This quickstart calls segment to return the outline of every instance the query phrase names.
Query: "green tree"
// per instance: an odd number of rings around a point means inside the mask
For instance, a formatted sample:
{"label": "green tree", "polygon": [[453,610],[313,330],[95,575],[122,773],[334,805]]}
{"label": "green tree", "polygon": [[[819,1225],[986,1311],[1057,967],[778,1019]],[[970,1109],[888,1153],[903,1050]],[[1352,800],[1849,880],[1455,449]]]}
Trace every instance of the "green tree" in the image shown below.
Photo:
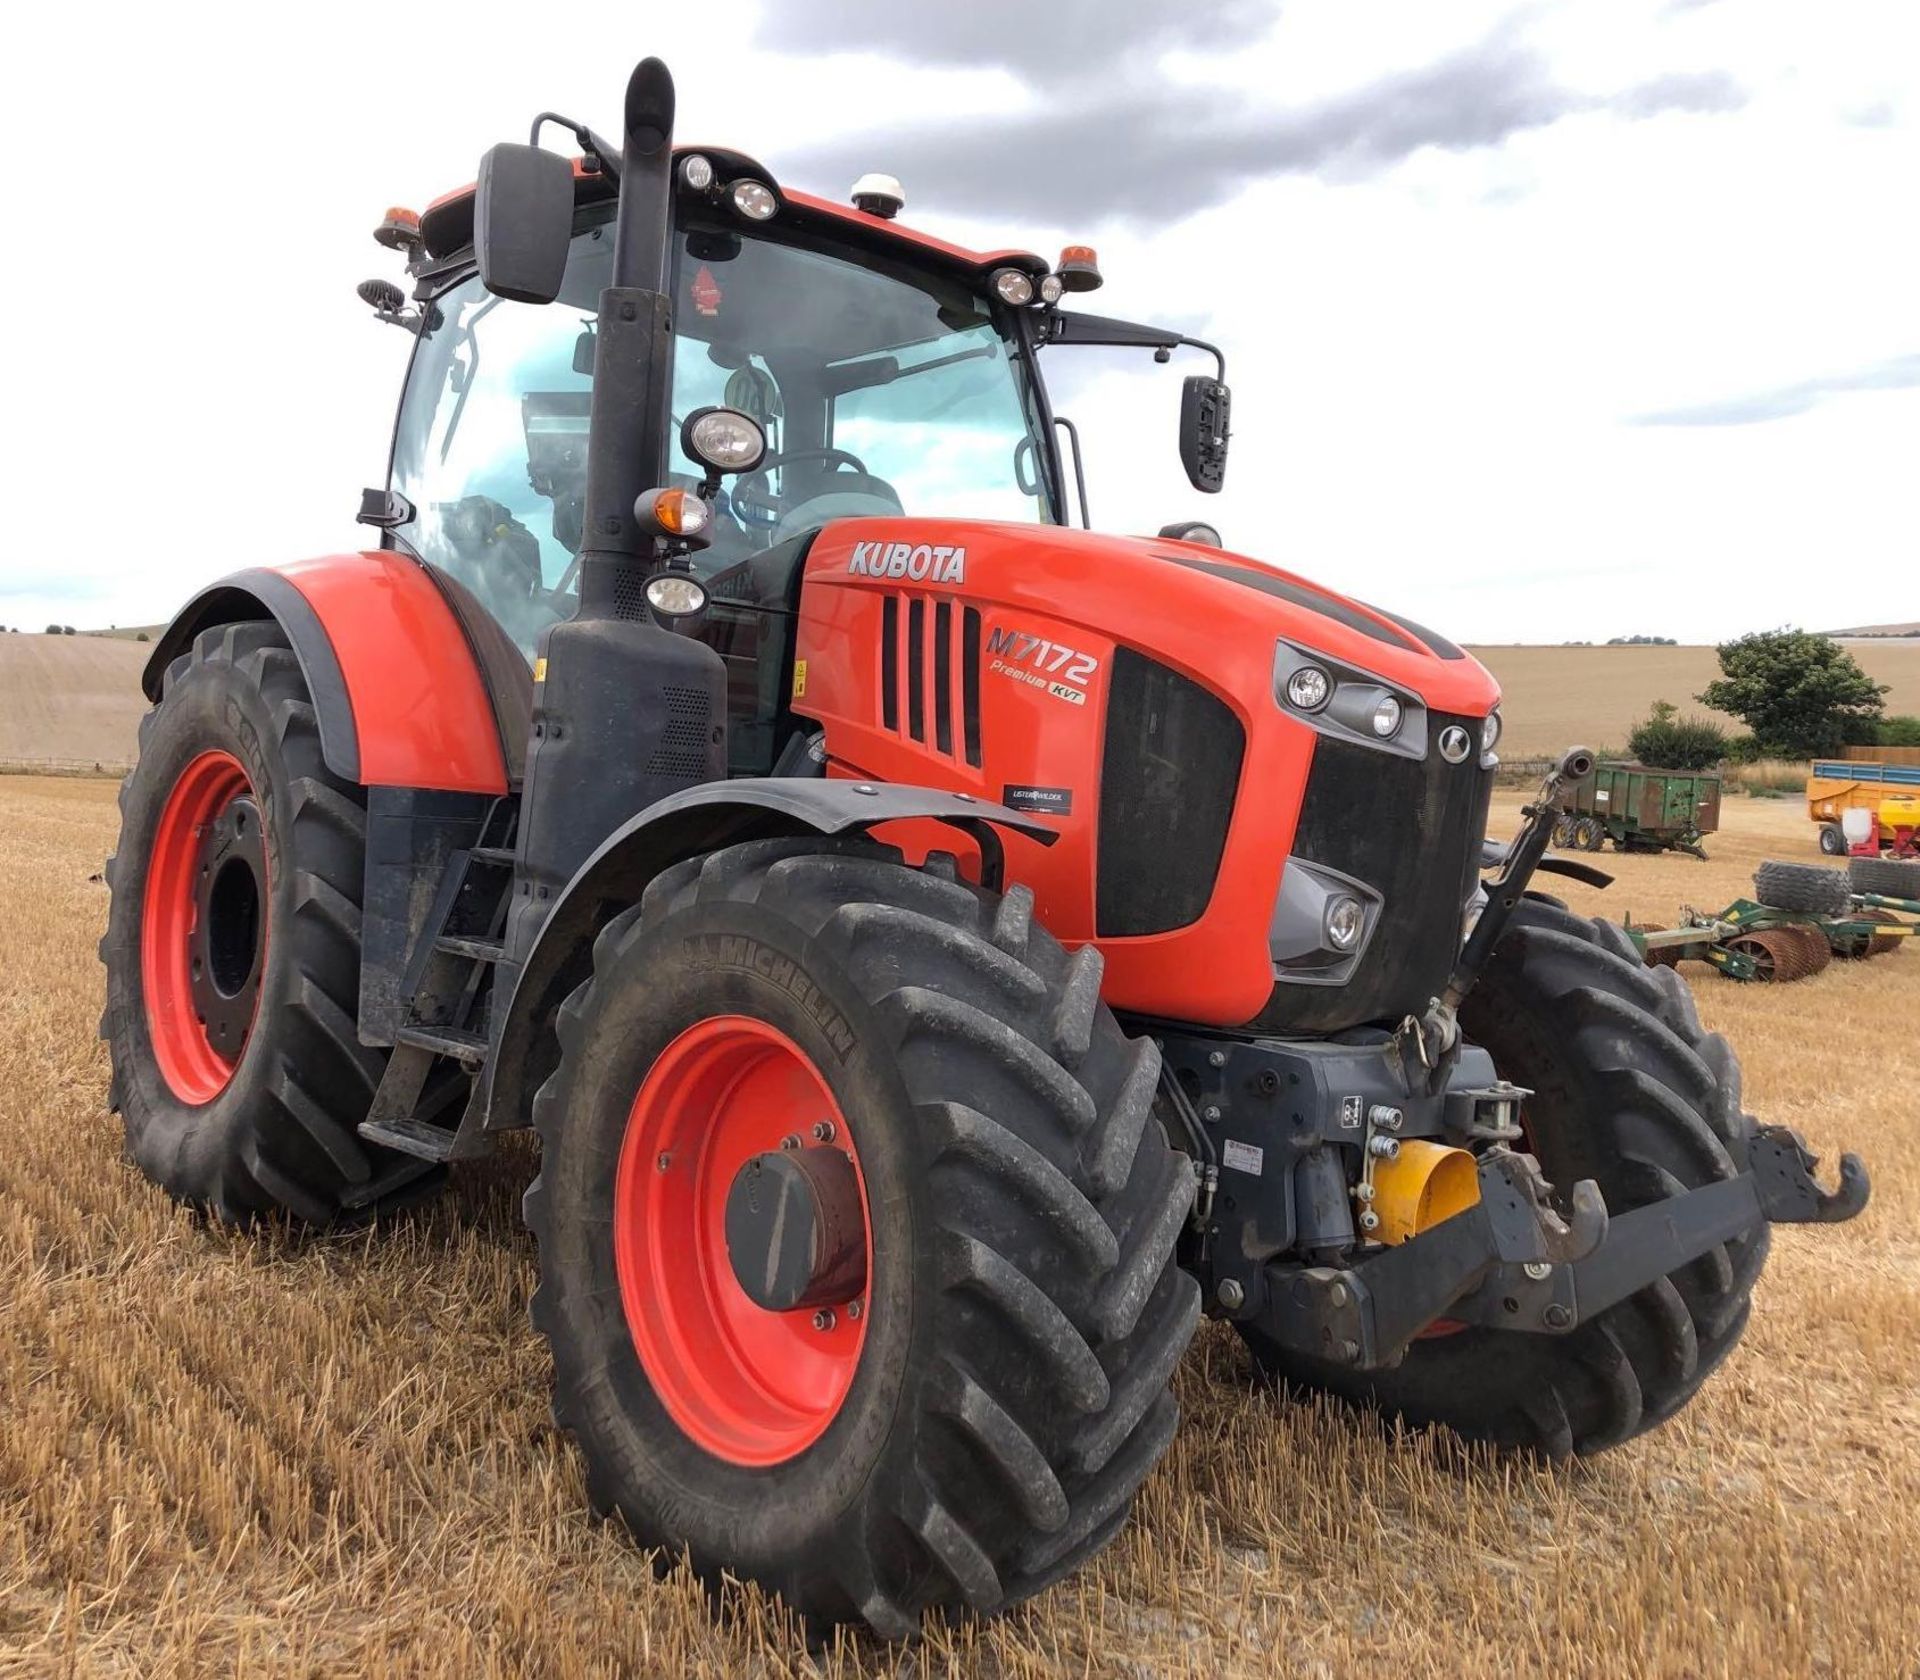
{"label": "green tree", "polygon": [[1696,696],[1704,704],[1742,719],[1768,753],[1798,757],[1832,754],[1881,715],[1886,686],[1873,683],[1850,654],[1832,637],[1791,629],[1751,633],[1716,648],[1723,676]]}
{"label": "green tree", "polygon": [[1679,717],[1676,706],[1664,700],[1654,701],[1648,718],[1635,726],[1629,737],[1629,749],[1635,760],[1652,768],[1691,771],[1711,769],[1727,757],[1728,743],[1726,733],[1705,719]]}

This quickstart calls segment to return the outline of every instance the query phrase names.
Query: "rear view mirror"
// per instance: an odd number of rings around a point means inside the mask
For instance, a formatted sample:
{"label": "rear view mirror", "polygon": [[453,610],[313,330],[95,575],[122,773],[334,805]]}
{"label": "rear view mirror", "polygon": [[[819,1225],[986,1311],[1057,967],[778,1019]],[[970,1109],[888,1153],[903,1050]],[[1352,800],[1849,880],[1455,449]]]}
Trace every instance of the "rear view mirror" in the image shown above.
{"label": "rear view mirror", "polygon": [[1217,493],[1223,486],[1230,431],[1231,390],[1224,382],[1202,376],[1189,376],[1183,381],[1179,445],[1182,462],[1192,487],[1206,493]]}
{"label": "rear view mirror", "polygon": [[475,191],[474,242],[481,282],[492,295],[540,305],[554,301],[560,292],[572,229],[573,169],[567,158],[534,146],[504,143],[493,146],[482,159]]}

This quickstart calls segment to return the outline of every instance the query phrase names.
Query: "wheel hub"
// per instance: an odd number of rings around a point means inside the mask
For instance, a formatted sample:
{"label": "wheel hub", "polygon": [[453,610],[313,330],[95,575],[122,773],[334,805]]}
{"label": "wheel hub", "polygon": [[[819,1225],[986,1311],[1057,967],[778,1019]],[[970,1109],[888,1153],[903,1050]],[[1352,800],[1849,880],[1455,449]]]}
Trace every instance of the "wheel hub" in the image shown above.
{"label": "wheel hub", "polygon": [[866,1247],[859,1186],[848,1154],[832,1146],[770,1151],[749,1158],[734,1177],[727,1199],[725,1222],[727,1250],[736,1280],[751,1299],[770,1312],[842,1305],[860,1293],[866,1284]]}
{"label": "wheel hub", "polygon": [[[660,1053],[633,1098],[614,1182],[612,1237],[622,1307],[640,1364],[662,1405],[689,1440],[720,1459],[757,1468],[790,1460],[820,1438],[842,1409],[858,1369],[870,1318],[865,1297],[873,1241],[859,1146],[821,1070],[796,1042],[764,1020],[723,1014],[693,1023]],[[801,1148],[803,1135],[828,1146]]]}
{"label": "wheel hub", "polygon": [[266,923],[264,848],[259,810],[250,796],[235,799],[202,829],[193,887],[194,922],[188,945],[190,996],[211,1048],[226,1060],[237,1061],[251,1028],[260,987]]}

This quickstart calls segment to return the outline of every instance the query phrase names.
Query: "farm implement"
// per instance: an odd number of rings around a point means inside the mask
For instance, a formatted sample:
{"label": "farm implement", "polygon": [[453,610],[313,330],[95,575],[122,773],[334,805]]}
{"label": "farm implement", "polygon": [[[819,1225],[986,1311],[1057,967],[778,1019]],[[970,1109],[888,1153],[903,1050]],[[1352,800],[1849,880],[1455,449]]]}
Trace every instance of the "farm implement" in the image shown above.
{"label": "farm implement", "polygon": [[1767,863],[1756,874],[1757,899],[1738,899],[1719,911],[1703,912],[1683,906],[1677,926],[1626,923],[1623,928],[1651,966],[1671,966],[1682,960],[1701,960],[1733,980],[1784,983],[1804,979],[1823,971],[1834,958],[1859,959],[1894,952],[1920,929],[1920,923],[1902,920],[1903,916],[1920,917],[1920,900],[1856,891],[1846,872],[1791,864]]}
{"label": "farm implement", "polygon": [[1572,752],[1484,871],[1482,848],[1501,724],[1489,672],[1437,633],[1236,552],[1192,520],[1143,538],[1095,533],[1045,374],[1083,344],[1207,358],[1180,386],[1178,452],[1196,491],[1222,485],[1231,404],[1220,353],[1180,332],[1066,308],[1100,283],[1092,250],[975,252],[902,226],[899,182],[863,176],[845,205],[796,190],[738,151],[673,146],[673,82],[651,59],[632,73],[619,142],[550,115],[581,155],[497,145],[470,186],[378,225],[412,285],[366,281],[362,298],[414,341],[385,484],[362,496],[367,550],[230,573],[189,603],[157,644],[111,880],[105,1031],[131,1158],[171,1193],[227,1223],[366,1221],[416,1200],[515,1128],[538,1132],[540,1169],[523,1202],[539,1254],[532,1308],[594,1507],[709,1580],[757,1580],[810,1620],[911,1635],[925,1612],[994,1612],[1066,1576],[1113,1539],[1177,1427],[1172,1377],[1204,1311],[1232,1325],[1272,1377],[1511,1449],[1593,1454],[1675,1415],[1740,1338],[1774,1223],[1847,1219],[1868,1197],[1856,1158],[1823,1190],[1798,1139],[1745,1113],[1733,1052],[1626,934],[1526,891],[1547,850]]}
{"label": "farm implement", "polygon": [[1561,848],[1599,852],[1610,841],[1617,851],[1642,853],[1675,850],[1706,860],[1700,841],[1719,827],[1721,784],[1718,774],[1653,769],[1637,764],[1602,760],[1590,774],[1562,790],[1554,841]]}

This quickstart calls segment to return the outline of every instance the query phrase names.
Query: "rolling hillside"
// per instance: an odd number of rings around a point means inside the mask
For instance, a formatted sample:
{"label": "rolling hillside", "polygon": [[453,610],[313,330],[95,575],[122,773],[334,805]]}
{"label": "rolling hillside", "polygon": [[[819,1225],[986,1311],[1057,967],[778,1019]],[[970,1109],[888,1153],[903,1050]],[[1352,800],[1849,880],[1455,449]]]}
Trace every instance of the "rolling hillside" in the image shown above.
{"label": "rolling hillside", "polygon": [[138,679],[152,647],[128,640],[91,636],[59,637],[19,633],[0,636],[0,762],[51,758],[113,768],[129,764],[134,756],[138,720],[146,705]]}

